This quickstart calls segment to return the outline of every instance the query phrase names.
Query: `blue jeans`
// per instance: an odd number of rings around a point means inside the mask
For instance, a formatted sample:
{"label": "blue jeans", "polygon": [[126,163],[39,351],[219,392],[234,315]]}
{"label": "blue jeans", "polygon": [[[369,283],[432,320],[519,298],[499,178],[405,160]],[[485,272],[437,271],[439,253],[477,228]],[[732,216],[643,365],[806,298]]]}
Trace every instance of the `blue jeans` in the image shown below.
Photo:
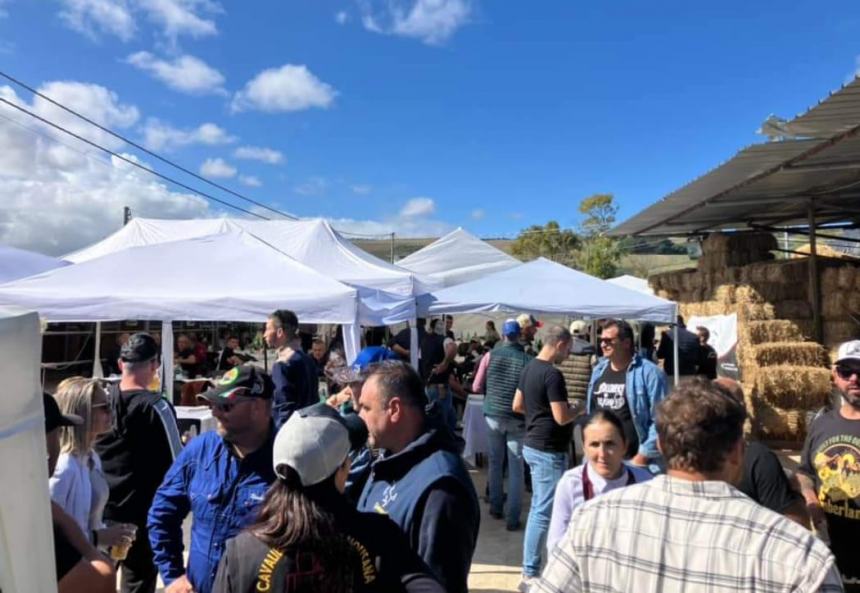
{"label": "blue jeans", "polygon": [[448,385],[439,384],[426,385],[425,392],[429,402],[437,402],[445,424],[450,428],[452,432],[456,430],[456,413],[453,406],[453,393]]}
{"label": "blue jeans", "polygon": [[502,514],[504,505],[503,478],[505,451],[507,447],[508,464],[508,505],[506,519],[508,527],[514,528],[519,525],[521,512],[524,485],[523,478],[523,441],[525,433],[524,420],[500,416],[484,416],[488,427],[489,453],[489,468],[488,477],[490,504],[490,511],[498,516]]}
{"label": "blue jeans", "polygon": [[566,453],[545,452],[524,445],[523,456],[531,471],[532,491],[531,505],[525,531],[523,555],[523,574],[527,576],[538,576],[540,572],[545,541],[550,522],[556,485],[567,469],[568,457]]}

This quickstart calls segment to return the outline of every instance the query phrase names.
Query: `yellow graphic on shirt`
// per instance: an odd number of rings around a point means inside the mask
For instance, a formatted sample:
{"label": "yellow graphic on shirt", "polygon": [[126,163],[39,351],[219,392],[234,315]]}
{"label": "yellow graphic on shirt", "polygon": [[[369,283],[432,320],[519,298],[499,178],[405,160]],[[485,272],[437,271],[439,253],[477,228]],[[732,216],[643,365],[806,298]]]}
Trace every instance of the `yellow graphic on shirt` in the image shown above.
{"label": "yellow graphic on shirt", "polygon": [[860,509],[857,504],[860,500],[860,439],[845,436],[828,439],[818,451],[812,461],[821,482],[819,490],[819,500],[825,512],[849,519],[860,520]]}

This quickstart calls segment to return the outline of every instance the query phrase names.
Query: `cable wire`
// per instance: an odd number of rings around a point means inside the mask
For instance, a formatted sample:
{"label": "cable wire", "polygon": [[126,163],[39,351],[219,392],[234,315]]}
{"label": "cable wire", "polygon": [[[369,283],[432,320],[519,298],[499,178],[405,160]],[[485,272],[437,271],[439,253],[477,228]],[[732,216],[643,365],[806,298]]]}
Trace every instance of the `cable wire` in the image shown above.
{"label": "cable wire", "polygon": [[116,132],[100,124],[70,108],[58,102],[27,84],[0,70],[0,76],[21,87],[61,109],[96,127],[100,130],[122,141],[152,157],[181,171],[199,180],[234,196],[286,218],[295,220],[296,217],[245,196],[229,188],[200,175],[174,162],[169,160]]}

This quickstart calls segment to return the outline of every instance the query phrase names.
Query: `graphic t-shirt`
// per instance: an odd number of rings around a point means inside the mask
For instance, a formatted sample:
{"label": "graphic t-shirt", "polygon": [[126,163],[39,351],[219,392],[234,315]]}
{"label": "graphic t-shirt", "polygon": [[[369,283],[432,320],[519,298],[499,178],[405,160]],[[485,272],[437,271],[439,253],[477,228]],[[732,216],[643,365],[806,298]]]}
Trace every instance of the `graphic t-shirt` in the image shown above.
{"label": "graphic t-shirt", "polygon": [[831,548],[844,581],[846,591],[860,591],[860,562],[856,561],[857,536],[860,531],[860,420],[850,420],[843,417],[837,408],[820,417],[812,424],[803,449],[800,469],[814,480],[819,501],[826,515]]}
{"label": "graphic t-shirt", "polygon": [[622,421],[624,429],[624,435],[628,445],[625,457],[630,458],[637,454],[639,447],[639,439],[635,428],[625,392],[626,386],[626,370],[613,370],[611,364],[606,367],[604,372],[594,385],[593,400],[594,408],[612,411]]}

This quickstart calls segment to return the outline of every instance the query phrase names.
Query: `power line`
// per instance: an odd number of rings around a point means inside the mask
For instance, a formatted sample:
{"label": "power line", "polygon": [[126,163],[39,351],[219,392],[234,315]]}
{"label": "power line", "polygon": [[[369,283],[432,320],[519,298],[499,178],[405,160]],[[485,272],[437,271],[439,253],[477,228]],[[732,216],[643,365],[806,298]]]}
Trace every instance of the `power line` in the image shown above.
{"label": "power line", "polygon": [[158,177],[186,190],[228,207],[264,220],[269,220],[267,217],[235,205],[204,192],[196,189],[170,177],[156,171],[148,168],[124,156],[83,137],[35,113],[4,98],[0,97],[1,102],[34,118],[74,138],[123,161],[141,170]]}
{"label": "power line", "polygon": [[248,202],[289,219],[297,219],[295,217],[245,196],[229,188],[200,175],[170,160],[165,158],[120,134],[98,123],[78,112],[58,102],[27,84],[0,70],[0,76],[23,88],[63,110],[94,126],[100,130],[134,147],[148,155],[201,181]]}

